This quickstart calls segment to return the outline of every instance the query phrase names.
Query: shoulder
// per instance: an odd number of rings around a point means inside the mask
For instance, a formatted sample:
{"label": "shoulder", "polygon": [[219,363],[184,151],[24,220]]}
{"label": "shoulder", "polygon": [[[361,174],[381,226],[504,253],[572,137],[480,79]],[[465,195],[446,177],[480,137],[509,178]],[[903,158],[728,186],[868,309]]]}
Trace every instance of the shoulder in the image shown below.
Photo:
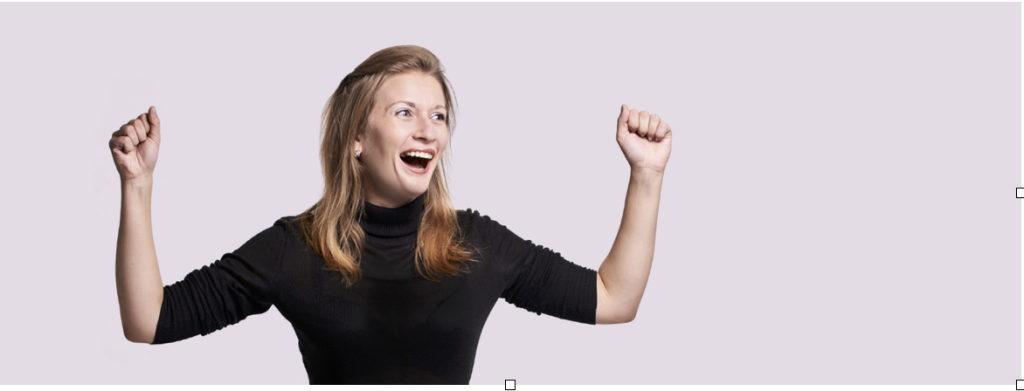
{"label": "shoulder", "polygon": [[491,243],[522,240],[506,226],[488,215],[476,210],[468,208],[465,210],[457,210],[458,217],[460,225],[467,236],[475,238],[483,242]]}
{"label": "shoulder", "polygon": [[290,246],[287,239],[288,233],[285,220],[279,219],[271,225],[252,236],[221,261],[220,266],[225,267],[231,267],[239,261],[251,267],[264,268],[268,270],[274,270],[278,268],[283,255]]}
{"label": "shoulder", "polygon": [[285,216],[278,219],[268,228],[263,232],[266,234],[278,238],[281,243],[286,244],[295,240],[304,241],[301,226],[297,219],[297,215],[292,216]]}
{"label": "shoulder", "polygon": [[493,233],[505,227],[486,214],[482,214],[479,210],[468,208],[464,210],[456,210],[460,226],[468,233],[475,233],[485,235]]}
{"label": "shoulder", "polygon": [[301,227],[296,214],[291,216],[285,216],[278,219],[274,222],[271,228],[285,233],[292,233],[301,232]]}
{"label": "shoulder", "polygon": [[293,215],[289,216],[285,216],[281,217],[274,222],[274,226],[288,227],[289,226],[298,223],[297,219],[298,215]]}

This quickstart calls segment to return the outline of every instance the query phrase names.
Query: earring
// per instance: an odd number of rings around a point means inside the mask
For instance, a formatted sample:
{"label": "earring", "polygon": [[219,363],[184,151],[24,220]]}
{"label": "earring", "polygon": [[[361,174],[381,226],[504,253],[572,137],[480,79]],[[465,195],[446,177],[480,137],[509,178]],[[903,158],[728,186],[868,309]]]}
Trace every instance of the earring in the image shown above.
{"label": "earring", "polygon": [[361,156],[361,150],[358,150],[357,148],[355,157],[358,158]]}

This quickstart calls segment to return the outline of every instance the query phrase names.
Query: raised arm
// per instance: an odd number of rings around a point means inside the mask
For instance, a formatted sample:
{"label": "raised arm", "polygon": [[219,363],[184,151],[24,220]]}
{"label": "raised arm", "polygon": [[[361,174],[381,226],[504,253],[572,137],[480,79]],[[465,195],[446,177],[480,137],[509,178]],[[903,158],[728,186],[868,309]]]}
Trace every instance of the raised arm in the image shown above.
{"label": "raised arm", "polygon": [[667,123],[661,122],[659,116],[633,110],[623,105],[619,116],[617,128],[617,140],[631,167],[631,172],[622,219],[617,235],[609,254],[598,270],[597,280],[598,302],[596,313],[596,323],[601,324],[631,322],[635,317],[648,280],[653,260],[658,211],[665,167],[671,151],[671,131]]}
{"label": "raised arm", "polygon": [[152,229],[151,208],[151,199],[153,183],[153,171],[156,164],[160,138],[160,121],[153,106],[149,111],[128,122],[111,135],[109,146],[121,180],[121,198],[120,223],[116,248],[115,276],[123,331],[126,339],[133,342],[146,343],[153,341],[163,298],[163,286],[158,267]]}

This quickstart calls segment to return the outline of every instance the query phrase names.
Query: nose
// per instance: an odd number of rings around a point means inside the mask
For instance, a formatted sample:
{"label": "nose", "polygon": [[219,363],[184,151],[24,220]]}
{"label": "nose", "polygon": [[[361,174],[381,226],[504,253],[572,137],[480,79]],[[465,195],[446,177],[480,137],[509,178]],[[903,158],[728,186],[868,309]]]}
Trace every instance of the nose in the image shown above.
{"label": "nose", "polygon": [[438,131],[446,131],[446,127],[442,124],[441,128],[433,122],[436,121],[430,117],[432,116],[420,116],[420,118],[416,125],[416,130],[413,137],[422,140],[425,142],[433,142],[438,136]]}

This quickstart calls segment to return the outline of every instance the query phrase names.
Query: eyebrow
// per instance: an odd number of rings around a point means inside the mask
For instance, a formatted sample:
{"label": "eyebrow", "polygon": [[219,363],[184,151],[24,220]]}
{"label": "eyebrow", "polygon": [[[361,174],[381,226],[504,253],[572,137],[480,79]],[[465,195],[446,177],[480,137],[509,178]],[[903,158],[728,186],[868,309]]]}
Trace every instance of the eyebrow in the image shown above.
{"label": "eyebrow", "polygon": [[[393,103],[386,108],[389,108],[399,103],[405,103],[414,108],[416,108],[416,106],[413,102],[407,101],[400,101]],[[438,108],[444,109],[446,107],[442,104],[440,104],[435,107],[435,109]]]}

